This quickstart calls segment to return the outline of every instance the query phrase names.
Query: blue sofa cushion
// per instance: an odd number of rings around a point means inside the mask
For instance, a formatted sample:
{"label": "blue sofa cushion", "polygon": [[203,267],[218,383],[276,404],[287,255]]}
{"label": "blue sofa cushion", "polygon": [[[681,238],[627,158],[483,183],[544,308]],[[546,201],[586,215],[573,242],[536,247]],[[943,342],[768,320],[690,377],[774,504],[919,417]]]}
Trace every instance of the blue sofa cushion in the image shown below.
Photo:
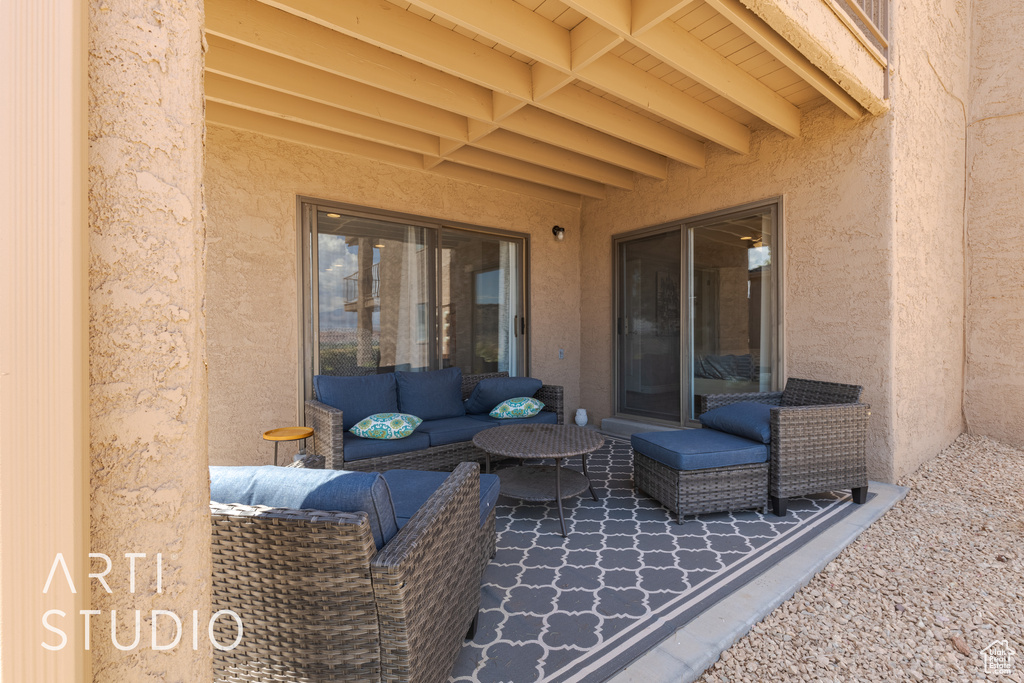
{"label": "blue sofa cushion", "polygon": [[[392,493],[395,504],[396,516],[399,528],[403,527],[415,513],[451,474],[444,472],[433,472],[406,470],[391,470],[383,474]],[[480,474],[480,523],[482,527],[496,503],[499,494],[500,482],[496,475],[488,474]]]}
{"label": "blue sofa cushion", "polygon": [[399,439],[390,440],[366,439],[347,432],[343,435],[344,461],[354,461],[425,449],[431,445],[428,435],[416,432],[409,436]]}
{"label": "blue sofa cushion", "polygon": [[533,397],[543,384],[541,380],[528,377],[502,377],[498,378],[487,378],[477,383],[466,402],[465,407],[467,414],[487,414],[499,404],[508,399],[518,397]]}
{"label": "blue sofa cushion", "polygon": [[686,471],[767,462],[769,455],[768,445],[711,429],[689,429],[635,434],[630,439],[634,450],[673,469]]}
{"label": "blue sofa cushion", "polygon": [[348,512],[367,512],[376,548],[381,549],[397,532],[399,527],[387,482],[380,474],[337,470],[316,470],[267,466],[210,466],[211,501],[226,504],[262,505],[282,508]]}
{"label": "blue sofa cushion", "polygon": [[468,415],[469,418],[486,423],[488,427],[500,426],[516,424],[557,424],[557,413],[543,410],[533,417],[525,418],[512,418],[500,419],[491,417],[487,414],[481,415]]}
{"label": "blue sofa cushion", "polygon": [[475,434],[491,426],[469,416],[465,416],[426,421],[418,427],[417,433],[423,433],[429,436],[431,446],[438,446],[471,440]]}
{"label": "blue sofa cushion", "polygon": [[347,430],[368,416],[380,413],[392,413],[399,412],[395,374],[388,374],[348,377],[317,375],[313,379],[315,397],[318,401],[343,411],[343,428]]}
{"label": "blue sofa cushion", "polygon": [[719,431],[767,444],[771,441],[770,421],[771,413],[771,406],[766,404],[754,402],[739,402],[714,409],[700,415],[699,419],[702,425]]}
{"label": "blue sofa cushion", "polygon": [[462,377],[460,368],[455,367],[442,370],[423,372],[395,372],[398,389],[398,401],[401,412],[414,415],[426,421],[461,416],[466,413],[462,399]]}

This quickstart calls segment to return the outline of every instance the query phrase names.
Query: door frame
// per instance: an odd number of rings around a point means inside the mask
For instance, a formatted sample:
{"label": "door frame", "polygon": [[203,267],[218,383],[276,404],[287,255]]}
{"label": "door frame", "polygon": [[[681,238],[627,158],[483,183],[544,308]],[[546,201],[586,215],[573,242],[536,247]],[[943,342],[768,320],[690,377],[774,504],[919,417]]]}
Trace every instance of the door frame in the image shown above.
{"label": "door frame", "polygon": [[[693,286],[692,253],[692,229],[711,224],[735,214],[768,208],[772,219],[774,284],[776,308],[772,329],[774,340],[772,359],[772,391],[780,390],[786,376],[785,357],[785,264],[784,197],[780,195],[612,235],[613,283],[612,320],[613,417],[657,425],[675,427],[698,427],[700,422],[689,418],[692,377],[693,340],[692,309]],[[677,229],[681,231],[680,276],[681,293],[680,330],[683,337],[680,344],[680,401],[681,419],[677,422],[646,417],[620,411],[621,335],[618,328],[621,318],[620,291],[622,276],[619,250],[621,243],[672,231]]]}

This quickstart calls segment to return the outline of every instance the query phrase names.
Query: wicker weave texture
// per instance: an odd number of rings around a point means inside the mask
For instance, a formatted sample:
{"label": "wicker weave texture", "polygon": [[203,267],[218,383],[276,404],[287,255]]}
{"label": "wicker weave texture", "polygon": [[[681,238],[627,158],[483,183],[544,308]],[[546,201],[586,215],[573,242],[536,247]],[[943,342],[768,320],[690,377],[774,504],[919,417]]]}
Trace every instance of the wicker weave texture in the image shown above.
{"label": "wicker weave texture", "polygon": [[[211,503],[213,560],[213,610],[232,609],[242,619],[244,636],[239,646],[230,651],[214,650],[214,670],[217,681],[241,682],[260,681],[343,681],[362,682],[380,679],[380,637],[369,562],[376,550],[366,515]],[[215,624],[216,641],[228,645],[237,637],[235,621],[221,617]]]}
{"label": "wicker weave texture", "polygon": [[782,398],[781,406],[798,406],[858,403],[862,392],[862,387],[858,385],[851,385],[796,378],[790,378],[787,382]]}
{"label": "wicker weave texture", "polygon": [[741,394],[715,394],[702,397],[702,411],[741,401],[754,401],[776,406],[771,412],[771,437],[769,495],[781,499],[839,489],[867,487],[868,483],[867,472],[866,437],[870,406],[859,402],[862,386],[789,378],[784,391]]}
{"label": "wicker weave texture", "polygon": [[[305,424],[315,430],[312,440],[312,454],[324,458],[325,468],[383,472],[393,469],[409,469],[443,471],[451,471],[461,462],[485,463],[486,454],[469,441],[460,442],[392,455],[346,462],[344,458],[344,427],[342,411],[315,400],[305,402]],[[556,413],[558,425],[564,424],[564,410],[563,387],[554,385],[545,385],[534,395],[545,404],[543,411]],[[462,375],[462,394],[464,399],[469,397],[476,385],[481,379],[508,377],[508,372]]]}
{"label": "wicker weave texture", "polygon": [[782,392],[757,392],[751,393],[710,394],[698,396],[698,415],[720,407],[742,402],[756,402],[771,405],[781,405]]}
{"label": "wicker weave texture", "polygon": [[438,682],[447,679],[469,627],[479,607],[481,579],[479,549],[473,541],[479,538],[479,465],[464,462],[414,515],[394,539],[385,546],[370,564],[381,629],[381,680],[395,683]]}
{"label": "wicker weave texture", "polygon": [[864,404],[805,406],[787,407],[771,411],[771,471],[769,491],[772,496],[784,498],[839,489],[864,487],[868,485],[866,447],[866,436],[870,407]]}
{"label": "wicker weave texture", "polygon": [[526,424],[516,425],[498,426],[476,433],[472,442],[479,448],[495,455],[513,458],[532,459],[551,457],[561,458],[588,454],[604,444],[605,438],[595,430],[572,425]]}
{"label": "wicker weave texture", "polygon": [[[382,550],[377,553],[365,514],[212,504],[214,610],[231,609],[241,616],[245,637],[232,651],[215,651],[214,669],[218,682],[282,681],[301,683],[396,681],[445,681],[479,604],[482,572],[495,547],[493,512],[482,529],[479,523],[479,465],[466,463],[460,466]],[[237,634],[232,619],[219,619],[215,633],[219,643],[231,643]]]}
{"label": "wicker weave texture", "polygon": [[646,493],[676,514],[678,519],[687,514],[701,514],[753,508],[765,508],[767,504],[768,474],[768,463],[763,463],[689,471],[676,470],[633,450],[634,486]]}

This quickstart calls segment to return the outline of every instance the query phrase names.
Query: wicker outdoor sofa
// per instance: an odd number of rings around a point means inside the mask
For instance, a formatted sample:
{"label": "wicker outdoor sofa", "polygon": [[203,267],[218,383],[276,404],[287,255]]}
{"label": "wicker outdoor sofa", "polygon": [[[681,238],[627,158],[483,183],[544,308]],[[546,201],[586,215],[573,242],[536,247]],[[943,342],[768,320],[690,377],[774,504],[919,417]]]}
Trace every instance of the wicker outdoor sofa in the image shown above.
{"label": "wicker outdoor sofa", "polygon": [[[213,611],[233,610],[244,624],[244,636],[233,650],[214,650],[214,671],[217,682],[244,683],[263,681],[306,683],[440,682],[447,679],[464,640],[475,632],[483,568],[494,551],[494,509],[481,500],[479,464],[463,463],[451,473],[412,472],[408,475],[441,475],[443,481],[382,546],[381,526],[375,526],[373,509],[390,509],[388,505],[365,505],[352,512],[275,508],[255,505],[211,503],[213,543]],[[378,473],[309,471],[315,495],[323,492],[319,480],[380,480]],[[222,616],[215,623],[216,642],[228,647],[238,635],[235,620]],[[309,470],[263,467],[260,475],[279,477]],[[273,488],[274,480],[264,482],[264,491]],[[480,517],[486,513],[489,519],[481,526]]]}
{"label": "wicker outdoor sofa", "polygon": [[795,378],[790,378],[782,392],[765,392],[704,395],[698,405],[700,414],[728,405],[743,402],[752,402],[778,406],[770,411],[769,497],[774,515],[785,516],[789,497],[851,488],[853,502],[860,504],[866,502],[868,489],[866,438],[870,406],[860,402],[862,386]]}
{"label": "wicker outdoor sofa", "polygon": [[[441,445],[410,449],[399,453],[367,458],[345,460],[345,443],[346,437],[344,412],[316,399],[305,402],[305,424],[313,429],[311,454],[306,458],[305,467],[383,472],[393,469],[405,469],[450,471],[462,462],[471,461],[481,463],[485,462],[486,454],[472,444],[471,438]],[[532,396],[545,404],[539,417],[547,417],[558,424],[564,424],[563,387],[544,384]],[[462,375],[461,380],[461,399],[469,399],[474,389],[483,380],[509,378],[507,371],[494,373]],[[507,420],[500,422],[493,420],[488,423],[482,423],[479,429],[517,421]]]}

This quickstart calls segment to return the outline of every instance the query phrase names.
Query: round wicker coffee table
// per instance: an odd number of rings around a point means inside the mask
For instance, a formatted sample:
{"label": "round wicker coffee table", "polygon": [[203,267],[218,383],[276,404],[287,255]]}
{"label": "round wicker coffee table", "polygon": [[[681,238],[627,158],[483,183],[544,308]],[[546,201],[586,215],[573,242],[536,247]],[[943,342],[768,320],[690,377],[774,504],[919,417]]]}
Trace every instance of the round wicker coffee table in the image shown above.
{"label": "round wicker coffee table", "polygon": [[[491,428],[477,433],[473,439],[474,445],[487,453],[486,472],[490,471],[490,455],[523,460],[554,459],[555,465],[525,464],[496,472],[500,479],[501,495],[531,502],[557,501],[562,535],[567,536],[562,500],[578,495],[589,489],[594,501],[599,500],[587,473],[586,456],[604,444],[604,437],[595,430],[570,425],[518,424]],[[561,460],[580,455],[582,457],[583,473],[561,466]]]}

